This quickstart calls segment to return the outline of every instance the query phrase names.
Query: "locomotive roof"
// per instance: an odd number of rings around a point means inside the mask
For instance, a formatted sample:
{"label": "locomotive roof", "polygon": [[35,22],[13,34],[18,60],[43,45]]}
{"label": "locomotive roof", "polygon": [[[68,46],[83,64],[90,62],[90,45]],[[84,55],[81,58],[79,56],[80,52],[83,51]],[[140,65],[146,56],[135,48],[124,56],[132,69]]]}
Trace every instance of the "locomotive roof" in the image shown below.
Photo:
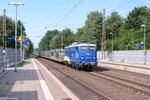
{"label": "locomotive roof", "polygon": [[65,47],[66,48],[79,46],[97,46],[94,44],[89,44],[83,43],[81,44],[73,44],[69,46]]}
{"label": "locomotive roof", "polygon": [[65,50],[61,49],[53,49],[55,50],[50,50],[50,52],[63,52]]}

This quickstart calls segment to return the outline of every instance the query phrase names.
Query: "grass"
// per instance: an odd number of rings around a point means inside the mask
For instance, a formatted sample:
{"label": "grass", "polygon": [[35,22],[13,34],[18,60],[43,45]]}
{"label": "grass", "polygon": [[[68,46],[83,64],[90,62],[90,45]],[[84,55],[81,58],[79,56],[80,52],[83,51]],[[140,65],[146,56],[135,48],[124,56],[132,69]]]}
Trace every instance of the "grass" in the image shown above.
{"label": "grass", "polygon": [[[25,60],[20,63],[16,65],[18,66],[16,67],[23,67],[23,65],[27,62]],[[7,68],[14,68],[16,66],[14,65],[11,66]]]}

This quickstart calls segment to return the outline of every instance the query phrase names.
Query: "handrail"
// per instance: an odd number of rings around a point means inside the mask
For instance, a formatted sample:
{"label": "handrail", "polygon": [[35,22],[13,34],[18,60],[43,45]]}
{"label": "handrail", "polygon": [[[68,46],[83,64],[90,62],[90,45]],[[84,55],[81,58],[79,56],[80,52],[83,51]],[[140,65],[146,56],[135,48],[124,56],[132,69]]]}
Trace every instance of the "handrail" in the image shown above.
{"label": "handrail", "polygon": [[5,69],[3,68],[7,68],[7,67],[9,63],[9,59],[2,61],[0,61],[0,64],[2,64],[2,66],[0,66],[0,69],[1,67],[4,72]]}
{"label": "handrail", "polygon": [[0,61],[0,63],[9,62],[10,59],[6,59],[8,60]]}

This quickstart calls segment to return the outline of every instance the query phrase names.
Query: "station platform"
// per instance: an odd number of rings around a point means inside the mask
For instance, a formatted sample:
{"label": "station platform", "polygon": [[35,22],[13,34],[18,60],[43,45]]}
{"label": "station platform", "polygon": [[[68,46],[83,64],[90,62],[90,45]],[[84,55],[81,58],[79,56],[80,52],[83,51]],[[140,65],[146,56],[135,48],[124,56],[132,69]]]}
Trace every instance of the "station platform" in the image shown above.
{"label": "station platform", "polygon": [[13,69],[8,69],[6,73],[2,76],[0,78],[0,100],[79,100],[79,98],[74,95],[64,84],[60,81],[50,72],[38,61],[34,58],[29,58],[31,59],[26,60],[26,64],[22,67],[19,67],[17,68],[17,72],[14,71],[14,67]]}
{"label": "station platform", "polygon": [[135,64],[133,63],[125,63],[115,62],[103,60],[101,60],[98,62],[98,66],[100,66],[112,68],[121,70],[133,72],[147,75],[150,75],[150,65]]}

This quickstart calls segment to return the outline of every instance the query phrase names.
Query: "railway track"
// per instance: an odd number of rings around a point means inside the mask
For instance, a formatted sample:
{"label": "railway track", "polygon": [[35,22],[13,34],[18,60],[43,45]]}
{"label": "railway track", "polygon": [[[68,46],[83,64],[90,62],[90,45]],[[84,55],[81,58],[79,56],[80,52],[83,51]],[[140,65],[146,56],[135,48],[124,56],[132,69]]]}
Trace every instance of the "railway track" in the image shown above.
{"label": "railway track", "polygon": [[[41,61],[45,63],[43,64],[48,64],[46,65],[52,68],[52,70],[56,70],[58,72],[62,74],[66,77],[74,82],[75,84],[80,85],[80,87],[79,92],[83,91],[81,90],[83,89],[84,90],[91,94],[92,94],[92,95],[94,99],[91,100],[109,100],[110,98],[112,99],[112,97],[109,97],[111,96],[106,94],[108,93],[106,93],[99,88],[94,87],[97,85],[98,85],[100,81],[95,80],[95,81],[93,80],[96,79],[96,78],[100,80],[102,79],[105,80],[109,85],[109,83],[114,84],[116,84],[118,88],[118,86],[119,86],[123,88],[126,88],[128,90],[133,91],[133,93],[136,93],[142,95],[147,98],[148,97],[149,99],[150,95],[150,87],[147,85],[146,85],[132,81],[131,81],[127,79],[121,78],[117,76],[112,75],[98,71],[88,72],[81,71],[75,72],[78,70],[70,70],[73,68],[68,68],[68,67],[61,64],[56,64],[58,67],[56,68],[54,61],[53,63],[49,63],[49,61],[45,61],[43,60]],[[93,87],[91,84],[87,84],[86,81],[92,81],[87,79],[83,80],[75,76],[76,77],[72,77],[75,75],[67,71],[67,69],[76,73],[80,73],[82,76],[82,74],[85,75],[89,75],[86,77],[93,77],[94,79],[92,79],[95,83],[92,85],[96,85]],[[66,69],[65,71],[61,69],[64,69],[62,68]],[[61,65],[63,68],[60,67]],[[113,99],[115,100],[114,97]],[[52,62],[51,60],[50,62]],[[98,81],[98,84],[97,83]]]}
{"label": "railway track", "polygon": [[119,85],[126,87],[133,90],[137,92],[139,92],[145,95],[148,95],[150,98],[150,86],[149,86],[139,83],[125,79],[121,78],[111,75],[105,73],[95,72],[91,72],[90,74],[97,77],[105,79],[109,81],[114,82]]}
{"label": "railway track", "polygon": [[111,75],[105,73],[95,72],[97,73],[101,75],[102,75],[116,79],[129,83],[136,85],[141,87],[146,88],[150,90],[150,86],[139,83],[125,79]]}
{"label": "railway track", "polygon": [[72,80],[77,84],[83,87],[86,91],[91,93],[93,95],[93,99],[94,98],[97,100],[110,100],[110,98],[109,98],[103,94],[101,92],[97,91],[91,87],[85,84],[81,81],[77,79],[72,77],[68,74],[62,71],[61,70],[54,67],[50,64],[44,61],[45,60],[39,60],[43,62],[47,65],[51,67],[55,70],[64,75],[68,78]]}

